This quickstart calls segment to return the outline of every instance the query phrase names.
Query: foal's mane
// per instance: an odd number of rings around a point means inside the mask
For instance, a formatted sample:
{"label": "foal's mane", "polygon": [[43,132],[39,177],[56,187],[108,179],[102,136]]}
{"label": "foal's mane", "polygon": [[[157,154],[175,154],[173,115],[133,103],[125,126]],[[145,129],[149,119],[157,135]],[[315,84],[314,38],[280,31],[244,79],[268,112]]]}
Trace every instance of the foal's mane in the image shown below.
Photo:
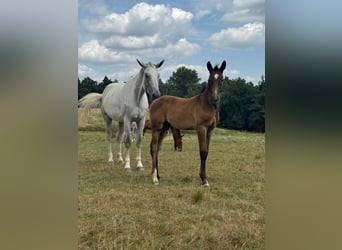
{"label": "foal's mane", "polygon": [[217,63],[213,69],[213,71],[219,71],[218,65]]}

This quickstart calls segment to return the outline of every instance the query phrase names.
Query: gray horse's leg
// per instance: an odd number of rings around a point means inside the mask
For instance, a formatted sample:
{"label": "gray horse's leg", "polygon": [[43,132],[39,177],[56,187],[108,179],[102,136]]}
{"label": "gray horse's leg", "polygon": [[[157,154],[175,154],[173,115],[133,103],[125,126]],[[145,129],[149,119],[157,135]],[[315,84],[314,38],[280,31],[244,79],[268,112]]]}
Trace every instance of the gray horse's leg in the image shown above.
{"label": "gray horse's leg", "polygon": [[145,119],[141,119],[141,120],[137,122],[137,136],[136,143],[137,153],[136,157],[137,165],[137,169],[141,171],[144,170],[143,163],[142,165],[141,151],[141,147],[143,132],[145,121]]}
{"label": "gray horse's leg", "polygon": [[109,153],[108,154],[108,162],[109,164],[113,164],[112,144],[112,120],[102,109],[103,120],[104,118],[106,132],[107,138],[107,144]]}
{"label": "gray horse's leg", "polygon": [[118,123],[119,127],[118,125],[117,142],[117,158],[119,163],[123,163],[124,162],[122,156],[122,144],[124,132],[124,126],[123,122],[120,122]]}
{"label": "gray horse's leg", "polygon": [[130,151],[131,143],[132,143],[130,130],[131,128],[131,121],[127,119],[125,119],[124,122],[124,141],[126,149],[126,150],[125,164],[124,171],[131,171],[130,162]]}

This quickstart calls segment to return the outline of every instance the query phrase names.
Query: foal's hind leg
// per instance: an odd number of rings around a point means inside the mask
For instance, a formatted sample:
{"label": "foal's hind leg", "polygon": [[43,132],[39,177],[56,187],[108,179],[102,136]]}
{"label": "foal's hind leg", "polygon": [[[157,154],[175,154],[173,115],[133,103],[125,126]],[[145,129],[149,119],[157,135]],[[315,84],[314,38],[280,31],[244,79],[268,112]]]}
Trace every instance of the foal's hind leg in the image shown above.
{"label": "foal's hind leg", "polygon": [[158,130],[153,130],[152,128],[152,137],[150,147],[150,152],[152,159],[152,179],[154,184],[157,185],[159,184],[159,177],[160,179],[158,172],[158,148],[159,150],[158,143],[160,135],[160,131]]}
{"label": "foal's hind leg", "polygon": [[103,118],[105,122],[105,126],[107,137],[107,144],[109,153],[108,154],[108,162],[109,164],[113,164],[113,160],[112,145],[112,119],[108,116],[106,114],[102,109],[102,112]]}
{"label": "foal's hind leg", "polygon": [[150,148],[150,150],[152,158],[152,173],[153,183],[158,186],[160,178],[158,168],[158,155],[162,142],[163,139],[166,133],[169,130],[170,126],[171,125],[165,122],[163,125],[162,129],[152,130],[152,138]]}

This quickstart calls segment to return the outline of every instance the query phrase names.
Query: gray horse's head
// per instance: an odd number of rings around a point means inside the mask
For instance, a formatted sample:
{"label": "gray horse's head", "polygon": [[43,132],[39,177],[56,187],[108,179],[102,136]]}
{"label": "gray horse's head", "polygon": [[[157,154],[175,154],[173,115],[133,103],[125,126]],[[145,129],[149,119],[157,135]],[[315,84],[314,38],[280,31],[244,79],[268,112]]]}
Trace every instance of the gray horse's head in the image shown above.
{"label": "gray horse's head", "polygon": [[152,100],[159,97],[161,95],[159,89],[159,77],[158,68],[162,66],[164,60],[163,60],[157,64],[154,64],[150,62],[148,63],[144,63],[140,61],[137,58],[137,61],[142,68],[143,70],[143,84],[145,91],[149,94],[152,99]]}

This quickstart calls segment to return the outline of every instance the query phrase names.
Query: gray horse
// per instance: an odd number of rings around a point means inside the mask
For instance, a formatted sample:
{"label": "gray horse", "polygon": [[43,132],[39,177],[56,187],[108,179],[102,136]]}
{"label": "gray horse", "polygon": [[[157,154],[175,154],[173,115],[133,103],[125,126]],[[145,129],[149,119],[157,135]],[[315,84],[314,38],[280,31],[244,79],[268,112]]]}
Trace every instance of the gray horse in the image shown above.
{"label": "gray horse", "polygon": [[108,162],[113,164],[112,141],[112,120],[118,121],[119,126],[117,135],[118,151],[118,161],[123,162],[121,150],[121,144],[123,140],[127,151],[125,159],[125,164],[124,171],[131,171],[130,162],[130,158],[129,154],[132,141],[131,136],[131,126],[132,122],[136,122],[137,126],[137,138],[136,140],[137,154],[136,158],[138,170],[143,170],[143,165],[141,159],[141,146],[145,117],[148,110],[148,101],[146,93],[147,92],[153,100],[161,95],[158,87],[159,77],[158,68],[162,66],[164,60],[163,60],[157,64],[140,62],[137,58],[138,63],[141,67],[140,72],[130,78],[126,84],[114,83],[107,85],[102,94],[94,93],[90,93],[79,100],[79,106],[86,109],[93,107],[101,108],[102,114],[104,119],[107,136],[107,141],[109,152],[108,156],[109,156]]}

